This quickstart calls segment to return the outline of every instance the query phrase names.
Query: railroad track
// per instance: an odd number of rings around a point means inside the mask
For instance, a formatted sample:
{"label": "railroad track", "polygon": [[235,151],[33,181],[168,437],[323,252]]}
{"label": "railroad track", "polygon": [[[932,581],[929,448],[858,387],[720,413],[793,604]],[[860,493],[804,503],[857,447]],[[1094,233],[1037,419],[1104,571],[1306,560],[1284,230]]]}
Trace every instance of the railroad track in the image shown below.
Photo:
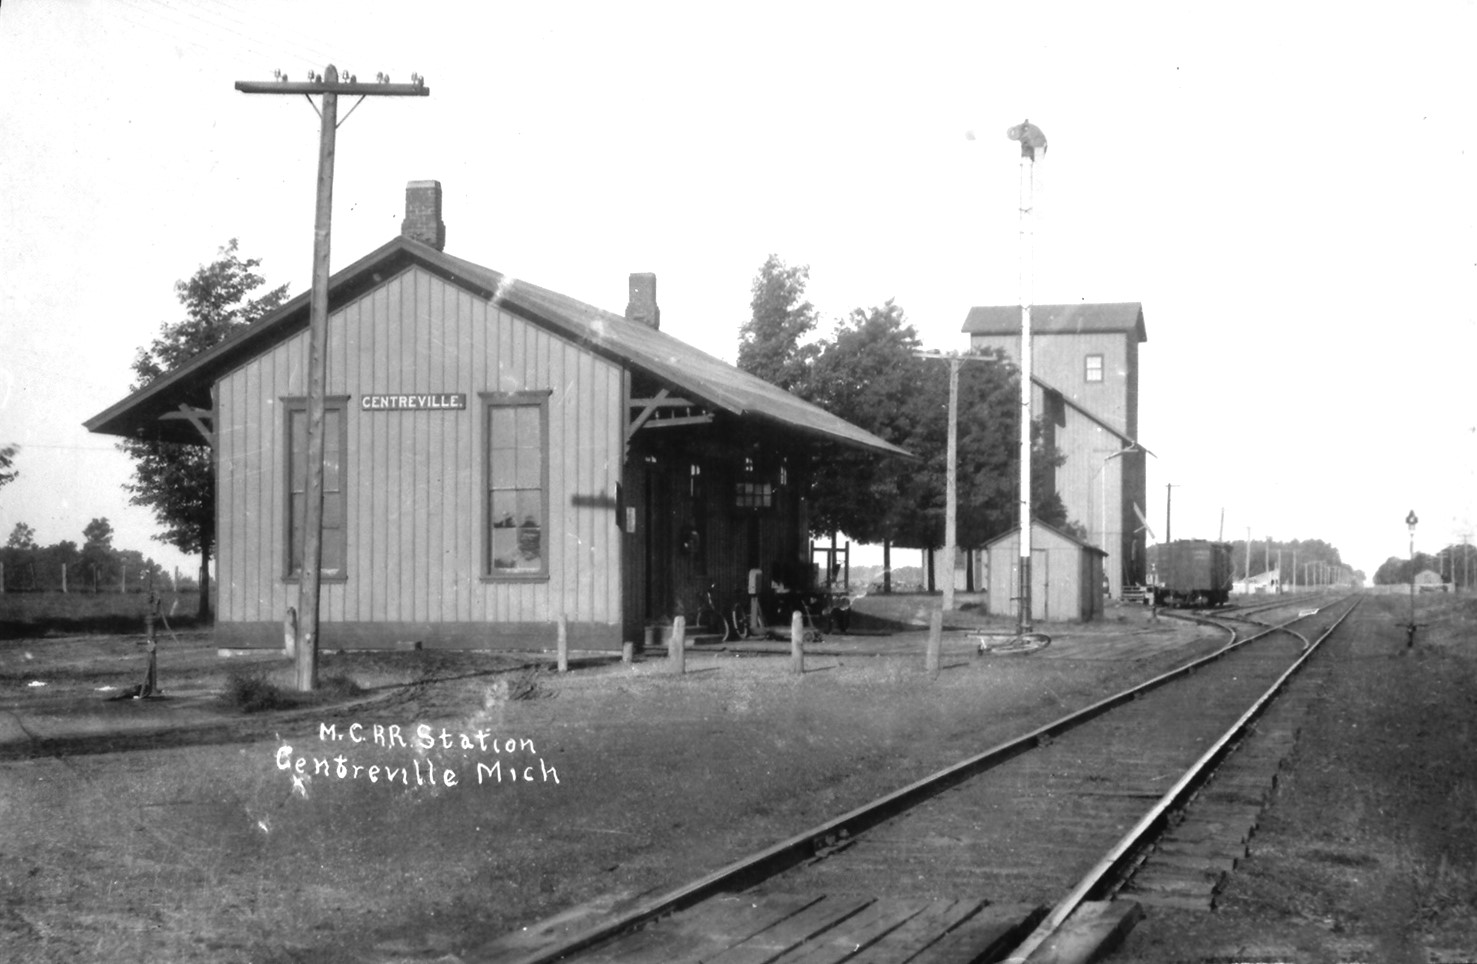
{"label": "railroad track", "polygon": [[[1073,940],[1095,942],[1135,921],[1139,904],[1211,899],[1225,861],[1214,848],[1242,831],[1234,826],[1207,850],[1181,816],[1187,802],[1216,803],[1206,781],[1289,679],[1356,604],[1356,600],[1246,632],[1204,614],[1193,617],[1228,633],[1228,644],[1214,653],[996,747],[641,905],[590,929],[522,956],[519,964],[572,960],[587,962],[747,961],[756,962],[1033,961]],[[1247,788],[1254,776],[1239,778],[1231,823],[1254,823],[1264,795]],[[1127,886],[1135,901],[1106,902]],[[1169,843],[1154,847],[1173,823]]]}

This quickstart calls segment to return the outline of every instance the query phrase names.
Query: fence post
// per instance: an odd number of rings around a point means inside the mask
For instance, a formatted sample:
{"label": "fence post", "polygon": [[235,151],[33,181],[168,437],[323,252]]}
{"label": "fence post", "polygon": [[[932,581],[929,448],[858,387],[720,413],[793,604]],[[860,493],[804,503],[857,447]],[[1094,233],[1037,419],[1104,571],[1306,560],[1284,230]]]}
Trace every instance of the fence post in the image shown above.
{"label": "fence post", "polygon": [[126,564],[121,566],[120,583],[120,594],[126,594],[127,590],[127,567]]}
{"label": "fence post", "polygon": [[558,617],[556,626],[557,636],[556,644],[557,660],[557,672],[562,673],[568,672],[568,641],[567,618],[562,612]]}
{"label": "fence post", "polygon": [[940,670],[941,633],[942,623],[942,611],[937,611],[930,614],[929,631],[926,650],[925,669],[931,676],[936,677]]}
{"label": "fence post", "polygon": [[146,619],[148,664],[145,680],[139,691],[139,697],[145,697],[153,695],[157,687],[157,641],[155,620],[156,601],[151,593]]}
{"label": "fence post", "polygon": [[621,657],[622,663],[628,666],[633,666],[635,645],[632,641],[624,641],[622,644],[622,653]]}
{"label": "fence post", "polygon": [[804,618],[798,610],[792,613],[791,626],[791,671],[796,674],[804,674]]}
{"label": "fence post", "polygon": [[67,578],[67,563],[61,563],[61,590],[65,595],[68,591]]}
{"label": "fence post", "polygon": [[669,648],[669,661],[674,672],[680,675],[685,673],[685,617],[681,615],[676,615],[673,620]]}

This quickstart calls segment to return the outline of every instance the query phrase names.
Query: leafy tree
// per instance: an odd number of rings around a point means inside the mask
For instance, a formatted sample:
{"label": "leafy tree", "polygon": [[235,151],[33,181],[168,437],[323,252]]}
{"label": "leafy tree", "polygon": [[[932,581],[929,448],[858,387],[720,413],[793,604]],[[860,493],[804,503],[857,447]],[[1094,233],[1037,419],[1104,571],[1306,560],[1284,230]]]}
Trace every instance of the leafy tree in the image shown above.
{"label": "leafy tree", "polygon": [[1441,560],[1439,556],[1434,556],[1421,552],[1416,552],[1414,558],[1390,557],[1377,569],[1374,578],[1374,585],[1397,585],[1410,583],[1414,575],[1428,570],[1441,573]]}
{"label": "leafy tree", "polygon": [[[814,402],[920,457],[917,463],[852,452],[836,452],[815,468],[810,512],[815,532],[842,530],[860,541],[933,549],[944,544],[947,491],[948,371],[944,361],[918,358],[919,338],[900,307],[890,300],[884,306],[855,310],[819,348],[807,384]],[[998,355],[961,364],[958,418],[957,540],[962,547],[976,547],[1018,522],[1019,384],[1017,371]],[[1066,524],[1065,509],[1053,490],[1051,469],[1061,461],[1036,432],[1033,456],[1033,515],[1058,527]]]}
{"label": "leafy tree", "polygon": [[33,527],[23,522],[17,522],[6,543],[6,548],[21,549],[37,549],[34,539],[35,531]]}
{"label": "leafy tree", "polygon": [[106,518],[93,518],[83,531],[84,541],[84,551],[90,550],[112,551],[112,542],[114,534],[113,528]]}
{"label": "leafy tree", "polygon": [[[854,310],[846,321],[838,324],[831,339],[820,346],[808,382],[812,401],[889,442],[905,447],[915,435],[922,413],[917,403],[917,387],[924,382],[924,361],[914,355],[920,347],[916,331],[905,320],[902,310],[890,301],[880,308]],[[824,456],[814,470],[810,517],[817,534],[839,530],[864,543],[885,543],[896,539],[901,519],[899,496],[904,477],[916,468],[905,461],[842,449]]]}
{"label": "leafy tree", "polygon": [[[185,320],[161,325],[161,333],[146,349],[140,349],[132,366],[138,380],[132,389],[138,390],[267,315],[285,302],[288,288],[284,285],[252,297],[266,282],[256,271],[261,259],[242,259],[237,252],[237,240],[232,238],[213,263],[201,266],[189,279],[175,283],[176,293],[186,310]],[[150,507],[164,532],[155,538],[188,553],[199,552],[203,576],[214,548],[215,496],[212,458],[207,446],[127,439],[119,446],[136,461],[134,482],[125,485],[132,504]],[[209,616],[208,585],[201,583],[199,616],[202,620]]]}
{"label": "leafy tree", "polygon": [[809,363],[816,355],[815,346],[804,343],[817,325],[817,311],[804,296],[809,270],[808,266],[788,266],[772,253],[761,267],[752,285],[751,318],[741,327],[737,363],[739,368],[804,397],[804,384]]}
{"label": "leafy tree", "polygon": [[19,447],[13,444],[0,446],[0,488],[13,481],[18,475],[18,471],[13,468],[14,458],[18,451]]}
{"label": "leafy tree", "polygon": [[84,543],[81,552],[81,561],[85,571],[100,585],[110,585],[115,584],[119,575],[119,563],[112,544],[114,533],[113,528],[106,518],[93,518],[83,530]]}

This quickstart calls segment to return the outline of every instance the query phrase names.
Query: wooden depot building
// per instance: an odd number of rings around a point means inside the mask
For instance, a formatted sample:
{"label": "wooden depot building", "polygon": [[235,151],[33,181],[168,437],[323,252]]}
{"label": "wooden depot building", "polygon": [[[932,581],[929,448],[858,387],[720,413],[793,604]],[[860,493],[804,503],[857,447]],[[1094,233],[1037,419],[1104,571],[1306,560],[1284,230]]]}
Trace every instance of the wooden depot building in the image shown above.
{"label": "wooden depot building", "polygon": [[[626,315],[613,314],[445,253],[439,182],[410,182],[402,234],[331,277],[329,294],[321,641],[323,647],[541,648],[552,643],[561,616],[576,648],[613,649],[679,614],[695,619],[702,591],[711,584],[719,607],[732,606],[754,583],[804,589],[814,576],[808,553],[807,488],[811,465],[841,448],[868,450],[883,458],[908,454],[881,439],[660,331],[654,275],[632,274]],[[286,610],[297,607],[303,543],[309,297],[305,293],[254,325],[86,421],[92,432],[211,446],[216,466],[216,636],[224,647],[280,647]]]}

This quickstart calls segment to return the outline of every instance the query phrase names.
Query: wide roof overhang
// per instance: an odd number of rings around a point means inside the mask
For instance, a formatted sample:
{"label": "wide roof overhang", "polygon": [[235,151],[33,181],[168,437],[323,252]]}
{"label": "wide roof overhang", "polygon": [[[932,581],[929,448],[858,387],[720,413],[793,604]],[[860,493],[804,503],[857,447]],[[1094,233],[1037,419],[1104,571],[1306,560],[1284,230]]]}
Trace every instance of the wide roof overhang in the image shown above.
{"label": "wide roof overhang", "polygon": [[[331,276],[329,283],[330,312],[406,269],[417,265],[505,310],[525,318],[674,389],[688,399],[733,416],[762,423],[808,439],[886,455],[913,458],[912,454],[849,422],[652,327],[463,260],[406,237],[398,237]],[[132,438],[200,444],[203,439],[194,421],[212,409],[212,390],[216,380],[308,326],[309,294],[303,293],[243,331],[84,421],[88,431]]]}

